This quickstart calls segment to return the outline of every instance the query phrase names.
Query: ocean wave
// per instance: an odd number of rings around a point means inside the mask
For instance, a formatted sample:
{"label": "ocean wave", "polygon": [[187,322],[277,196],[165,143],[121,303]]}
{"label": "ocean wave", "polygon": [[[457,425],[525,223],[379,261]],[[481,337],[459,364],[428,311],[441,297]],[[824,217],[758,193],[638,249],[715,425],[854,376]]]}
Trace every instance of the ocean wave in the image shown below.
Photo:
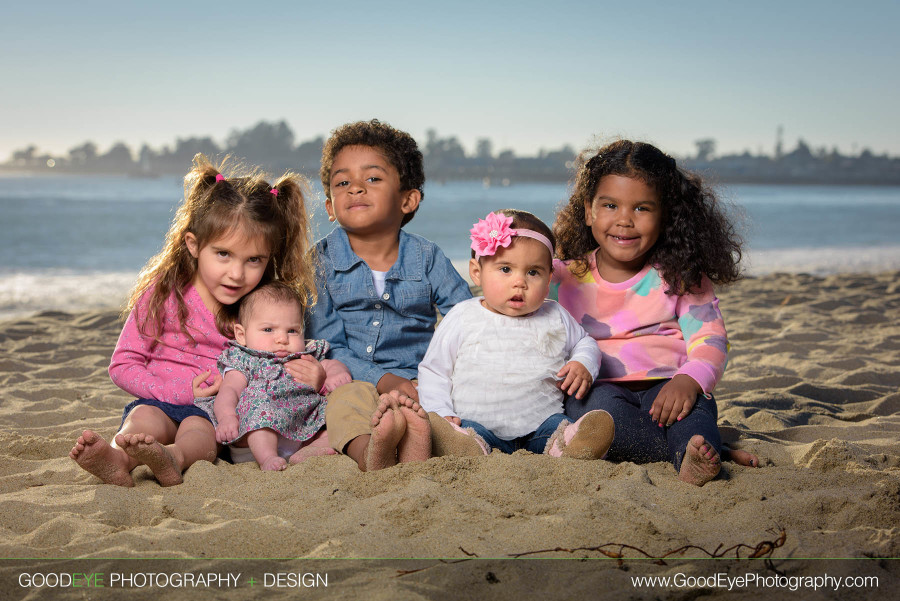
{"label": "ocean wave", "polygon": [[107,309],[120,309],[124,307],[127,297],[137,278],[137,272],[103,272],[79,273],[63,270],[41,270],[33,272],[0,273],[0,320],[50,310],[59,310],[68,312]]}
{"label": "ocean wave", "polygon": [[[82,273],[66,270],[37,270],[25,272],[0,272],[0,320],[50,310],[73,312],[91,310],[122,309],[137,278],[137,272],[100,272]],[[900,246],[852,247],[798,248],[751,251],[743,257],[746,275],[761,276],[777,272],[792,273],[806,273],[820,276],[839,273],[871,273],[900,270]],[[468,282],[468,259],[458,258],[451,261]]]}
{"label": "ocean wave", "polygon": [[745,270],[748,275],[764,275],[778,272],[795,273],[806,273],[814,275],[827,275],[841,273],[869,273],[900,270],[900,245],[871,247],[833,247],[773,249],[750,251],[745,257]]}

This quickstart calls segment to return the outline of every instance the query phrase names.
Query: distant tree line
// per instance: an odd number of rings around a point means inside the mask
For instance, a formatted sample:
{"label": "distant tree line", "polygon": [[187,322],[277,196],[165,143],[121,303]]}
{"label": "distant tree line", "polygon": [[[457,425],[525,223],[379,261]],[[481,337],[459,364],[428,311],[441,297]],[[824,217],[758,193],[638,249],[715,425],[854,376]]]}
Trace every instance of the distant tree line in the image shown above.
{"label": "distant tree line", "polygon": [[813,149],[801,138],[794,150],[786,153],[782,152],[780,141],[776,146],[774,156],[759,154],[754,155],[749,152],[719,156],[715,155],[716,141],[712,139],[696,140],[697,154],[681,161],[686,168],[696,171],[709,173],[721,182],[766,183],[867,184],[900,185],[900,157],[891,157],[886,154],[877,155],[864,148],[857,156],[843,155],[835,148],[829,150],[825,147]]}
{"label": "distant tree line", "polygon": [[[89,141],[70,149],[66,156],[54,156],[41,152],[34,146],[15,151],[2,169],[48,173],[55,172],[95,174],[123,174],[148,177],[185,173],[197,152],[212,157],[228,155],[253,165],[260,165],[274,173],[293,170],[317,179],[324,140],[321,136],[295,145],[295,135],[285,121],[271,123],[263,121],[248,129],[232,131],[221,146],[209,137],[178,138],[173,145],[158,150],[144,144],[136,154],[124,143],[118,142],[105,152],[101,152],[95,144]],[[537,157],[516,157],[512,150],[504,150],[494,155],[492,142],[487,139],[478,140],[474,156],[467,155],[457,137],[440,138],[434,130],[428,130],[426,143],[422,146],[428,178],[433,180],[488,179],[502,184],[514,181],[557,181],[566,179],[576,155],[569,146],[555,151],[541,151]]]}
{"label": "distant tree line", "polygon": [[[287,170],[298,171],[316,180],[324,141],[322,136],[295,144],[295,134],[284,121],[273,123],[262,121],[245,130],[234,129],[221,145],[209,137],[178,138],[174,144],[158,150],[144,144],[136,154],[125,143],[117,142],[104,153],[90,140],[71,149],[64,157],[39,152],[35,145],[13,152],[8,161],[0,165],[3,170],[45,173],[124,174],[133,176],[152,177],[185,173],[194,155],[199,152],[211,157],[229,155],[253,165],[261,165],[275,174]],[[856,156],[841,155],[837,150],[814,149],[800,139],[795,150],[782,154],[780,141],[773,156],[749,153],[716,156],[716,140],[706,138],[696,141],[697,155],[681,158],[682,165],[692,170],[704,172],[723,182],[900,184],[900,158],[874,154],[866,148]],[[497,186],[526,181],[560,182],[570,180],[577,153],[569,146],[549,151],[541,150],[537,156],[521,157],[508,148],[495,153],[491,139],[478,139],[473,153],[467,153],[456,137],[441,138],[434,129],[428,131],[422,148],[429,181],[480,180]]]}

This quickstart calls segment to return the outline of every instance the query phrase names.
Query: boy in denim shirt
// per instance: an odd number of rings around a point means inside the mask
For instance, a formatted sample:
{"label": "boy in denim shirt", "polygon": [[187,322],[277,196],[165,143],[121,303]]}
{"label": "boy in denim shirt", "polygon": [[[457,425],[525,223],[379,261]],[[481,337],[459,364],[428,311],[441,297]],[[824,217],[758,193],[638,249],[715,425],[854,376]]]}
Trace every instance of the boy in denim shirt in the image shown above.
{"label": "boy in denim shirt", "polygon": [[435,306],[445,315],[457,302],[472,298],[468,286],[436,244],[401,229],[412,219],[423,197],[424,172],[422,155],[411,135],[376,120],[346,124],[335,130],[323,148],[321,175],[329,218],[340,225],[317,243],[317,302],[309,312],[307,338],[326,339],[331,345],[332,357],[346,364],[355,380],[329,394],[325,420],[332,448],[353,458],[363,471],[385,468],[400,462],[427,459],[431,454],[431,433],[426,413],[419,407],[414,378],[433,334],[436,321]]}

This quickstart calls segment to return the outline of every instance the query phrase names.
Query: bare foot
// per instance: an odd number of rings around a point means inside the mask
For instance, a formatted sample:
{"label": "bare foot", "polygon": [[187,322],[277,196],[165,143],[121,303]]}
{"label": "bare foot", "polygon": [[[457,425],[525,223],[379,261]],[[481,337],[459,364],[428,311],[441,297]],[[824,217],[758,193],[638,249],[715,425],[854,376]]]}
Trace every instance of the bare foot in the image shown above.
{"label": "bare foot", "polygon": [[427,414],[417,402],[402,394],[399,399],[400,405],[400,411],[406,422],[406,431],[398,447],[398,461],[401,463],[419,461],[425,461],[431,457],[432,443],[431,428]]}
{"label": "bare foot", "polygon": [[734,449],[727,446],[723,446],[722,459],[724,460],[733,462],[740,465],[752,467],[759,467],[759,460],[758,456],[750,452],[740,449]]}
{"label": "bare foot", "polygon": [[693,436],[687,444],[678,478],[683,481],[698,486],[702,486],[717,475],[721,467],[720,457],[714,448],[706,442],[702,435]]}
{"label": "bare foot", "polygon": [[549,440],[545,452],[552,456],[557,456],[588,460],[595,460],[604,457],[614,439],[615,429],[612,417],[607,411],[595,410],[585,414],[574,423],[562,422],[557,430]]}
{"label": "bare foot", "polygon": [[291,455],[288,460],[291,465],[300,463],[312,457],[320,456],[333,455],[338,453],[331,447],[306,445]]}
{"label": "bare foot", "polygon": [[397,464],[397,448],[406,431],[406,421],[397,404],[397,399],[388,394],[382,394],[378,406],[373,414],[372,423],[373,428],[370,440],[366,452],[365,465],[366,471],[380,470]]}
{"label": "bare foot", "polygon": [[455,425],[432,411],[428,415],[431,428],[432,457],[447,456],[482,456],[490,454],[490,449],[486,442],[471,429],[464,429]]}
{"label": "bare foot", "polygon": [[110,446],[102,437],[90,430],[85,430],[77,440],[69,455],[80,467],[97,477],[105,483],[128,487],[134,486],[129,467],[130,462],[128,456],[121,450]]}
{"label": "bare foot", "polygon": [[277,455],[265,459],[258,465],[262,471],[281,471],[287,468],[287,461],[283,458]]}
{"label": "bare foot", "polygon": [[139,463],[147,465],[153,473],[161,486],[171,486],[181,484],[183,480],[182,472],[174,456],[163,445],[159,444],[153,436],[148,434],[138,433],[136,434],[120,434],[116,436],[116,444],[122,448],[128,455]]}

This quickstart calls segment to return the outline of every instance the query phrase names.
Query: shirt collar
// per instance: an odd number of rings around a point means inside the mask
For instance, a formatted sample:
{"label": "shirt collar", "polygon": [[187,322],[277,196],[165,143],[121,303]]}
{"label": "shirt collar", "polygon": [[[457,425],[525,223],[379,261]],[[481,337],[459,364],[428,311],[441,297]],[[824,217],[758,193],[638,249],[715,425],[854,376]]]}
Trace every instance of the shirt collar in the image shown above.
{"label": "shirt collar", "polygon": [[[399,242],[398,259],[386,275],[386,279],[409,280],[422,280],[423,276],[422,246],[418,237],[408,234],[401,229],[399,233]],[[339,226],[326,236],[328,254],[333,266],[336,271],[349,271],[358,264],[366,264],[352,249],[346,231]]]}

